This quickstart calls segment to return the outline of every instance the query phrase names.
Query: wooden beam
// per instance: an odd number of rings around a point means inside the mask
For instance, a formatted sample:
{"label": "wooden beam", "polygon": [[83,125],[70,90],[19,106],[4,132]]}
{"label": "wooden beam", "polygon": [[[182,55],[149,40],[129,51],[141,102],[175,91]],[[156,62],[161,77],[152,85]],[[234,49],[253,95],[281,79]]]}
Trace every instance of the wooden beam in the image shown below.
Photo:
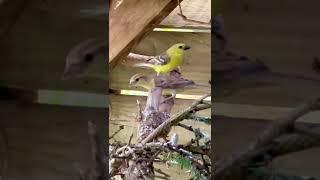
{"label": "wooden beam", "polygon": [[110,5],[109,18],[109,65],[110,71],[115,66],[118,60],[126,56],[135,45],[147,34],[152,31],[154,27],[160,23],[177,5],[178,1],[174,0],[151,0],[145,1],[133,0],[128,1],[123,1],[120,3],[117,1],[112,1]]}

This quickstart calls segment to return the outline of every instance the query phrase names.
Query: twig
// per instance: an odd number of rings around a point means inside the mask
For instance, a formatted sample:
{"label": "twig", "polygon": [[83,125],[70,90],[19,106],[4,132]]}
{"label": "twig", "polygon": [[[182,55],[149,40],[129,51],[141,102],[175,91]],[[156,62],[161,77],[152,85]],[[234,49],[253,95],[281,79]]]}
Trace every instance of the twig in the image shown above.
{"label": "twig", "polygon": [[130,147],[131,143],[133,137],[133,134],[131,134],[129,138],[128,144]]}
{"label": "twig", "polygon": [[120,125],[118,130],[112,134],[109,138],[109,141],[111,139],[122,130],[124,129],[124,125]]}
{"label": "twig", "polygon": [[195,121],[202,122],[206,124],[211,124],[211,120],[213,120],[209,117],[202,117],[195,114],[190,114],[187,118],[187,119],[191,119]]}
{"label": "twig", "polygon": [[171,175],[167,174],[160,169],[155,168],[154,170],[160,174],[164,175],[166,177],[171,177],[169,176]]}
{"label": "twig", "polygon": [[181,123],[178,123],[177,125],[190,131],[194,133],[196,138],[196,142],[197,141],[202,138],[207,137],[207,135],[205,133],[201,132],[199,128],[194,128],[191,126],[186,125]]}
{"label": "twig", "polygon": [[206,104],[201,107],[203,108],[197,108],[197,106],[201,104],[204,99],[210,96],[210,94],[206,94],[198,100],[194,102],[191,106],[179,113],[173,116],[169,119],[164,122],[158,127],[150,134],[144,139],[141,142],[142,145],[146,144],[146,143],[151,141],[156,137],[157,137],[166,129],[167,129],[183,120],[184,119],[189,115],[187,114],[193,113],[200,109],[210,108],[212,106],[207,104]]}

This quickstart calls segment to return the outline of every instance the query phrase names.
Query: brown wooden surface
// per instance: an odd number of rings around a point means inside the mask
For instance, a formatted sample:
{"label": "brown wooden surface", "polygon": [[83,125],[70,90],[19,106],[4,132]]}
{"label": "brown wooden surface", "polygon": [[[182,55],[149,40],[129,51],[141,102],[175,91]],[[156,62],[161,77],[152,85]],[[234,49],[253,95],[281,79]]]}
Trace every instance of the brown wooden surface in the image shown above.
{"label": "brown wooden surface", "polygon": [[177,5],[177,0],[152,0],[146,1],[132,0],[130,1],[123,1],[118,5],[119,1],[114,1],[110,4],[109,17],[109,62],[112,62],[111,67],[113,67],[119,59],[127,55],[131,50],[147,33],[151,32],[155,25],[159,24]]}
{"label": "brown wooden surface", "polygon": [[29,180],[57,179],[66,180],[75,180],[79,179],[78,173],[73,163],[78,163],[80,167],[84,169],[90,167],[92,163],[91,151],[89,141],[87,130],[87,121],[91,120],[95,122],[99,128],[99,130],[104,129],[103,122],[107,112],[103,109],[96,109],[67,107],[59,106],[42,105],[26,103],[19,103],[12,101],[2,101],[1,104],[2,107],[0,111],[1,120],[0,124],[1,130],[5,129],[8,139],[8,148],[9,154],[5,155],[8,159],[9,179],[16,180],[24,179]]}
{"label": "brown wooden surface", "polygon": [[[165,52],[167,48],[176,43],[181,42],[185,43],[191,46],[192,48],[186,52],[185,63],[181,67],[183,76],[186,78],[191,79],[196,83],[210,86],[208,82],[211,78],[211,56],[210,52],[211,46],[211,41],[210,34],[204,33],[191,33],[157,32],[151,32],[147,37],[142,40],[139,44],[133,51],[140,54],[151,55],[156,55]],[[124,63],[126,64],[119,63],[110,74],[110,87],[117,90],[124,89],[130,89],[128,85],[130,77],[136,73],[154,73],[154,72],[144,69],[127,66],[129,62]],[[201,95],[205,94],[206,92],[210,92],[210,88],[197,88],[184,91],[182,94]],[[139,88],[138,90],[144,90]]]}

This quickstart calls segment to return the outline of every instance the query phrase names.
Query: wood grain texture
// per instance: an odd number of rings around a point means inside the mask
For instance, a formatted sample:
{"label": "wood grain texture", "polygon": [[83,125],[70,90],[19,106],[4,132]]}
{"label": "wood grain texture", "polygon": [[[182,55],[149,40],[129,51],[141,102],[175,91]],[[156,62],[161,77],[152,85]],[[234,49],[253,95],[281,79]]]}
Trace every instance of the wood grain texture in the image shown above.
{"label": "wood grain texture", "polygon": [[161,22],[177,5],[177,0],[151,0],[147,1],[133,0],[128,1],[122,1],[119,5],[117,1],[112,1],[110,5],[109,14],[109,64],[111,61],[111,70],[117,63],[117,61],[126,56],[137,43],[147,34],[151,32],[153,28]]}
{"label": "wood grain texture", "polygon": [[90,167],[94,163],[91,156],[88,132],[88,120],[92,120],[99,128],[100,135],[105,131],[104,124],[104,120],[106,113],[104,109],[64,107],[60,106],[41,105],[28,103],[23,103],[12,101],[2,101],[0,113],[1,117],[1,125],[6,131],[8,139],[8,173],[9,179],[18,180],[22,179],[31,180],[51,179],[72,180],[79,179],[78,172],[75,166],[75,162],[83,169]]}
{"label": "wood grain texture", "polygon": [[[132,51],[139,54],[152,55],[157,55],[166,51],[168,47],[176,43],[181,42],[185,43],[191,46],[191,49],[186,52],[185,63],[181,67],[183,77],[193,80],[195,83],[210,86],[208,82],[211,78],[211,35],[204,33],[191,33],[157,32],[152,32],[139,43],[136,48]],[[119,64],[115,67],[110,75],[110,88],[117,89],[117,90],[124,89],[129,89],[129,80],[131,76],[137,73],[155,73],[149,70],[138,68],[134,68],[130,66],[130,62],[129,60],[124,63]],[[211,91],[210,88],[205,87],[193,89],[185,90],[182,94],[198,95],[202,95],[206,93]]]}

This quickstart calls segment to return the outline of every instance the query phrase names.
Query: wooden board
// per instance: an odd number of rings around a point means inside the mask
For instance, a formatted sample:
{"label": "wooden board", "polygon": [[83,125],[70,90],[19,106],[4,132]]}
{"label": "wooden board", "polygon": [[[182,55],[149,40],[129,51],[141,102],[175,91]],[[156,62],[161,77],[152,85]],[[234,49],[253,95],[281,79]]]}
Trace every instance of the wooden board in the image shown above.
{"label": "wooden board", "polygon": [[151,32],[155,25],[159,24],[177,5],[177,0],[153,0],[145,1],[133,0],[128,1],[112,1],[110,5],[109,12],[109,63],[112,62],[111,67],[112,69],[117,61],[122,58],[126,56],[131,50],[147,33]]}
{"label": "wooden board", "polygon": [[[181,66],[183,76],[192,80],[196,83],[210,86],[208,82],[211,78],[211,41],[210,34],[204,33],[189,33],[167,32],[152,32],[145,38],[144,38],[134,50],[134,52],[142,54],[151,55],[156,55],[164,52],[167,48],[176,43],[181,42],[189,44],[192,48],[186,52],[185,62],[183,66]],[[125,89],[129,89],[128,85],[130,77],[136,73],[155,73],[144,69],[131,67],[126,64],[121,64],[119,63],[110,74],[110,87],[118,90]],[[210,88],[197,88],[184,91],[183,94],[202,95],[207,92],[210,92]]]}
{"label": "wooden board", "polygon": [[[106,113],[105,109],[97,109],[68,107],[48,105],[43,105],[10,101],[1,101],[1,108],[0,112],[1,120],[0,124],[1,130],[5,130],[9,146],[8,148],[9,154],[6,154],[6,158],[8,159],[9,179],[21,180],[19,179],[40,180],[46,179],[51,180],[59,179],[64,180],[77,180],[79,177],[75,164],[76,163],[83,169],[90,167],[93,163],[87,130],[87,121],[90,120],[96,123],[100,132],[104,133],[105,129],[104,125]],[[0,159],[2,159],[4,154],[0,153]]]}

